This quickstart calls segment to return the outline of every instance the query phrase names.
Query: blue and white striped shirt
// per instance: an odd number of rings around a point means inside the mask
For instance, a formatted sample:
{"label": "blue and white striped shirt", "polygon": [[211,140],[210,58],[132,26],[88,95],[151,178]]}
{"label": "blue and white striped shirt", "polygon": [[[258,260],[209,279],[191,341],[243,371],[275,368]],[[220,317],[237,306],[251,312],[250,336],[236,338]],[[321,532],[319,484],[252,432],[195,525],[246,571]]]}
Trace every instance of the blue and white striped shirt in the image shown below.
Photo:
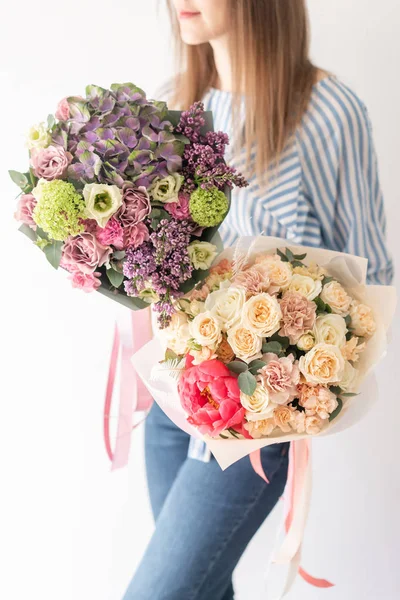
{"label": "blue and white striped shirt", "polygon": [[[346,252],[368,258],[368,283],[390,284],[393,274],[392,261],[387,250],[385,238],[386,223],[370,120],[365,105],[348,87],[333,76],[321,80],[314,85],[308,107],[295,133],[288,142],[277,167],[271,167],[267,189],[260,186],[255,176],[250,179],[248,188],[233,190],[230,211],[220,229],[225,245],[232,245],[240,235],[254,236],[261,234],[286,238],[296,243]],[[211,88],[203,99],[205,109],[213,112],[215,130],[225,131],[234,140],[234,133],[232,123],[232,94]],[[245,155],[234,158],[232,145],[228,148],[227,161],[241,170],[245,163]]]}

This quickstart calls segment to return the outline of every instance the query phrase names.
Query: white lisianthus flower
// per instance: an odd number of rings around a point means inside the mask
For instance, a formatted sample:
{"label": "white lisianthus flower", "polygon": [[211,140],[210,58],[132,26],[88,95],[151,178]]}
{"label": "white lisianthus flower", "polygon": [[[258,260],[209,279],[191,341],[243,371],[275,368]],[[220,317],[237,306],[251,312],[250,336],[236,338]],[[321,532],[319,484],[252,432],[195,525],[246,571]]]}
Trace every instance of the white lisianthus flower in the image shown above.
{"label": "white lisianthus flower", "polygon": [[316,279],[316,280],[309,276],[297,274],[294,274],[291,280],[287,289],[290,291],[299,293],[304,296],[311,301],[317,297],[321,292],[322,288],[322,284],[320,280]]}
{"label": "white lisianthus flower", "polygon": [[243,310],[242,322],[244,326],[255,333],[260,336],[271,336],[279,330],[281,325],[282,314],[280,306],[277,298],[266,293],[262,293],[251,297],[244,305]]}
{"label": "white lisianthus flower", "polygon": [[346,343],[346,338],[347,328],[345,320],[339,314],[325,314],[317,317],[313,330],[316,342],[330,344],[340,347]]}
{"label": "white lisianthus flower", "polygon": [[30,128],[27,135],[26,141],[26,145],[29,150],[44,148],[47,148],[51,143],[51,136],[45,123],[43,122]]}
{"label": "white lisianthus flower", "polygon": [[188,248],[188,252],[190,260],[194,268],[204,270],[208,269],[211,265],[214,259],[217,255],[217,247],[209,242],[203,241],[194,241],[189,244]]}
{"label": "white lisianthus flower", "polygon": [[353,392],[357,387],[358,371],[353,367],[349,361],[345,361],[344,371],[341,379],[339,383],[340,388],[345,392]]}
{"label": "white lisianthus flower", "polygon": [[220,289],[211,293],[207,298],[205,303],[206,309],[215,314],[221,323],[222,329],[223,331],[227,331],[239,322],[241,318],[241,314],[246,298],[246,292],[245,288],[232,286],[228,287],[229,282],[227,282],[225,286],[222,282]]}
{"label": "white lisianthus flower", "polygon": [[190,322],[189,327],[190,334],[197,344],[201,346],[207,346],[211,348],[216,348],[222,340],[221,324],[218,318],[209,311],[206,311],[199,314]]}
{"label": "white lisianthus flower", "polygon": [[83,194],[86,205],[86,218],[93,219],[98,223],[99,227],[104,228],[111,217],[115,214],[122,204],[122,191],[115,185],[91,183],[92,184],[86,184],[83,190]]}
{"label": "white lisianthus flower", "polygon": [[238,358],[248,363],[257,358],[262,357],[262,337],[247,328],[246,326],[240,324],[228,330],[227,340],[233,351]]}
{"label": "white lisianthus flower", "polygon": [[156,177],[149,189],[149,193],[153,199],[165,203],[172,203],[178,201],[178,193],[182,185],[184,178],[183,176],[177,173],[173,173],[161,179]]}
{"label": "white lisianthus flower", "polygon": [[320,343],[314,346],[308,353],[300,358],[299,363],[299,367],[307,382],[313,384],[320,384],[324,385],[338,383],[342,378],[344,372],[345,362],[339,347],[330,344]]}

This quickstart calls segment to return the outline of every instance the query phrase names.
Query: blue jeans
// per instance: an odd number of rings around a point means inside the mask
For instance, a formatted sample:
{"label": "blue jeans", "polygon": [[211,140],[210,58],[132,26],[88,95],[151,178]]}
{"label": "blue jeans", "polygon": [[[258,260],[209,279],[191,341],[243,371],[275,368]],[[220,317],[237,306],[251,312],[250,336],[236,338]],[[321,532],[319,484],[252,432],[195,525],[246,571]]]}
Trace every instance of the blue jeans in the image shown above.
{"label": "blue jeans", "polygon": [[174,425],[155,403],[146,421],[146,465],[151,504],[157,526],[141,562],[122,600],[233,600],[232,575],[235,567],[251,539],[275,505],[283,492],[287,476],[289,443],[277,444],[264,448],[261,452],[263,466],[270,483],[266,484],[253,470],[248,456],[239,461],[223,472],[214,458],[207,463],[187,457],[189,436]]}

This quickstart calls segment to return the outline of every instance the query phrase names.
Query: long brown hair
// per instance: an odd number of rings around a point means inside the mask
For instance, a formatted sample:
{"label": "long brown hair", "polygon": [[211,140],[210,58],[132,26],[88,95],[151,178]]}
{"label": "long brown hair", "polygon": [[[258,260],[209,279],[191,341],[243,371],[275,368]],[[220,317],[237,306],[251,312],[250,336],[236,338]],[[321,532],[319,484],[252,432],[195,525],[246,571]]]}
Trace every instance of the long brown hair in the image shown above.
{"label": "long brown hair", "polygon": [[[246,153],[249,170],[264,178],[267,168],[273,161],[277,161],[289,138],[299,123],[308,105],[313,85],[317,78],[317,69],[309,59],[309,27],[306,0],[235,0],[230,3],[227,17],[230,21],[230,51],[232,59],[233,101],[233,119],[239,116],[240,97],[245,94],[245,118],[243,143]],[[193,46],[183,43],[179,34],[179,27],[174,10],[169,0],[169,6],[177,46],[178,68],[173,102],[180,108],[186,108],[194,102],[201,99],[209,87],[215,85],[218,77],[212,49],[209,43]],[[250,166],[250,156],[256,142],[257,148],[255,165]]]}

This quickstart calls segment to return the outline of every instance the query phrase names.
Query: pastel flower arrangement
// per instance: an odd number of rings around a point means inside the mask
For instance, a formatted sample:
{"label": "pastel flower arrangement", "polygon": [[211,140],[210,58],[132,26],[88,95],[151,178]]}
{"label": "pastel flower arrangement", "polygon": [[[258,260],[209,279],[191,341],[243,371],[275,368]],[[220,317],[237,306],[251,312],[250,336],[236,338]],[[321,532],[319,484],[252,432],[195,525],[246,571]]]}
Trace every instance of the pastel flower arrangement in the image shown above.
{"label": "pastel flower arrangement", "polygon": [[157,312],[160,328],[168,325],[175,310],[176,301],[202,278],[217,254],[217,246],[212,243],[217,229],[229,210],[229,189],[247,184],[243,177],[224,162],[224,153],[229,140],[223,132],[211,132],[203,104],[197,103],[184,112],[169,111],[166,103],[147,99],[144,91],[131,83],[112,85],[110,90],[89,84],[85,97],[73,96],[63,99],[47,121],[31,128],[27,140],[31,166],[25,174],[10,170],[10,176],[21,189],[15,218],[22,223],[21,230],[41,248],[52,265],[67,270],[73,286],[88,292],[97,290],[133,309],[143,308],[151,302]]}
{"label": "pastel flower arrangement", "polygon": [[373,310],[326,269],[307,260],[307,253],[296,254],[290,248],[257,254],[245,262],[223,258],[213,265],[208,276],[184,297],[179,299],[177,311],[173,316],[170,325],[162,331],[160,336],[166,348],[165,358],[157,368],[175,375],[180,402],[189,422],[203,435],[218,438],[258,439],[292,434],[315,435],[323,432],[339,414],[348,400],[358,392],[361,376],[358,368],[359,360],[373,339],[377,326]]}

